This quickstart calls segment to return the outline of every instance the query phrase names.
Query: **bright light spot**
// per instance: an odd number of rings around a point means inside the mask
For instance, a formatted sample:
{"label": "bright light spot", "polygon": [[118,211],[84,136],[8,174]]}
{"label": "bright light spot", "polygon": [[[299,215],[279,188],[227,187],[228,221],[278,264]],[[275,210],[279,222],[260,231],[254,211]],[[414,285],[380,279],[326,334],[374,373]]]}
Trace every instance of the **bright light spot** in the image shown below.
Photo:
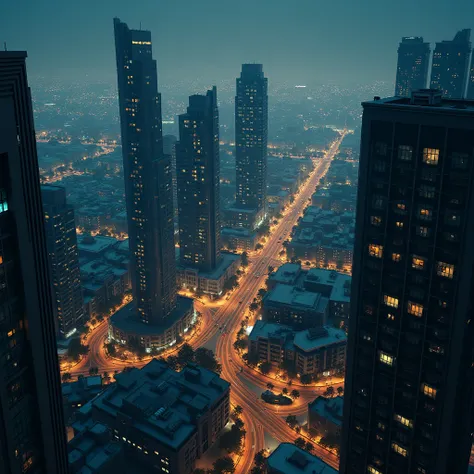
{"label": "bright light spot", "polygon": [[246,334],[249,335],[250,335],[251,331],[253,330],[253,326],[247,326],[245,330]]}
{"label": "bright light spot", "polygon": [[76,330],[78,329],[74,328],[71,330],[65,335],[66,339],[70,337],[78,331]]}

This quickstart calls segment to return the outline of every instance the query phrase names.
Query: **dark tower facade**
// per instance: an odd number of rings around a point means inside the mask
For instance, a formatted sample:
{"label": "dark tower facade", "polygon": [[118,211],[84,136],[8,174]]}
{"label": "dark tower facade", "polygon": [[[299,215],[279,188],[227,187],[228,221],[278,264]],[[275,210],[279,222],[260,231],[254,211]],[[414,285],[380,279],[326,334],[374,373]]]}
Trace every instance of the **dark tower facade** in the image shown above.
{"label": "dark tower facade", "polygon": [[255,209],[257,213],[266,209],[267,146],[268,128],[268,81],[264,74],[262,64],[243,64],[241,74],[236,83],[235,112],[236,177],[236,206],[245,209]]}
{"label": "dark tower facade", "polygon": [[54,305],[50,283],[51,279],[45,233],[31,100],[27,79],[24,52],[0,52],[0,350],[2,361],[0,365],[0,473],[5,474],[36,473],[47,474],[67,474],[68,468],[65,429],[55,334]]}
{"label": "dark tower facade", "polygon": [[467,91],[467,98],[473,100],[474,100],[474,56],[473,54],[473,58],[471,61],[471,69],[470,74]]}
{"label": "dark tower facade", "polygon": [[206,272],[214,270],[220,261],[220,198],[219,194],[220,178],[219,137],[219,125],[216,86],[205,95],[196,95],[190,96],[186,114],[180,115],[179,120],[180,139],[176,147],[176,155],[178,194],[180,246],[180,255],[181,265],[185,267],[190,266]]}
{"label": "dark tower facade", "polygon": [[51,268],[53,289],[56,300],[58,337],[66,338],[73,334],[77,328],[84,324],[84,312],[83,299],[75,223],[74,212],[73,208],[66,203],[66,192],[64,187],[48,185],[42,185],[41,189],[45,219],[47,244]]}
{"label": "dark tower facade", "polygon": [[427,84],[428,74],[428,69],[430,57],[430,44],[424,42],[422,37],[403,37],[398,49],[398,59],[396,79],[395,92],[395,96],[409,97],[412,90],[425,88]]}
{"label": "dark tower facade", "polygon": [[161,97],[157,90],[157,73],[156,62],[152,56],[151,32],[147,31],[129,29],[127,25],[116,18],[114,22],[123,159],[129,240],[132,257],[132,283],[134,299],[138,316],[143,323],[153,325],[163,323],[176,306],[176,268],[174,242],[172,180],[171,156],[163,154],[161,107]]}
{"label": "dark tower facade", "polygon": [[474,101],[441,99],[441,91],[425,90],[412,93],[412,98],[390,98],[364,103],[352,288],[340,474],[381,474],[398,473],[457,474],[466,472],[470,455],[473,412],[473,364],[474,326],[472,317],[474,268]]}
{"label": "dark tower facade", "polygon": [[470,29],[465,29],[458,32],[452,41],[444,41],[437,43],[433,55],[431,78],[431,88],[441,90],[443,95],[447,98],[463,98],[465,95],[466,85],[468,80],[470,56],[471,56]]}

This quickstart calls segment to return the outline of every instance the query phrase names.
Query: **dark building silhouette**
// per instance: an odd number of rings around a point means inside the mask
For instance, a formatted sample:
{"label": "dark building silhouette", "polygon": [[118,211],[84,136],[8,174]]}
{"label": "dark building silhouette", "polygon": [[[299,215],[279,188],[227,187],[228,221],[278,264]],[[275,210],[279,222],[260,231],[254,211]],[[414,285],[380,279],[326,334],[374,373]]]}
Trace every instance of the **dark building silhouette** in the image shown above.
{"label": "dark building silhouette", "polygon": [[395,96],[409,97],[412,90],[425,88],[427,84],[428,74],[428,69],[430,57],[430,44],[424,42],[422,37],[403,37],[398,49],[398,59],[395,92]]}
{"label": "dark building silhouette", "polygon": [[176,306],[176,280],[173,215],[171,157],[163,153],[161,109],[161,97],[157,90],[157,77],[156,62],[152,56],[151,31],[132,30],[118,19],[114,20],[123,159],[130,248],[132,259],[132,283],[134,299],[139,317],[145,324],[161,324]]}
{"label": "dark building silhouette", "polygon": [[50,282],[51,276],[48,261],[33,117],[25,64],[26,52],[0,52],[0,351],[1,355],[0,374],[0,473],[5,474],[33,473],[38,474],[66,474],[68,470],[67,452],[55,334],[54,304]]}
{"label": "dark building silhouette", "polygon": [[471,63],[471,69],[470,74],[467,91],[467,98],[470,99],[474,99],[474,54]]}
{"label": "dark building silhouette", "polygon": [[84,324],[84,308],[79,261],[74,213],[73,207],[66,203],[66,192],[64,187],[49,185],[42,185],[41,189],[45,219],[47,244],[51,268],[53,289],[56,300],[58,336],[62,338],[70,337],[76,330]]}
{"label": "dark building silhouette", "polygon": [[193,320],[193,304],[191,299],[177,296],[176,261],[174,239],[174,221],[171,156],[163,153],[161,108],[161,97],[157,90],[157,75],[156,62],[152,56],[151,32],[131,29],[116,17],[114,23],[118,82],[124,176],[132,278],[133,302],[114,314],[110,321],[109,336],[121,343],[139,344],[149,350],[163,348],[173,344],[182,333],[188,329]]}
{"label": "dark building silhouette", "polygon": [[163,146],[164,154],[171,156],[172,176],[173,202],[173,207],[175,216],[176,218],[178,210],[177,191],[176,163],[176,146],[177,138],[173,135],[163,135]]}
{"label": "dark building silhouette", "polygon": [[190,96],[186,114],[180,115],[179,120],[180,137],[176,149],[176,154],[179,214],[180,254],[181,265],[186,267],[190,266],[206,272],[214,270],[220,261],[220,204],[219,197],[220,175],[219,144],[219,129],[217,99],[217,91],[215,87],[205,95],[196,95]]}
{"label": "dark building silhouette", "polygon": [[257,221],[265,214],[266,209],[267,144],[268,128],[268,97],[267,93],[268,81],[264,74],[262,64],[243,64],[241,74],[236,83],[235,112],[236,177],[236,207],[255,211]]}
{"label": "dark building silhouette", "polygon": [[472,303],[474,268],[474,101],[442,99],[440,91],[426,89],[412,93],[412,98],[390,98],[364,103],[356,229],[353,269],[343,431],[340,473],[348,474],[428,473],[432,474],[463,473],[467,471],[471,447],[473,388],[473,367],[474,327],[472,320]]}
{"label": "dark building silhouette", "polygon": [[447,98],[463,98],[465,95],[466,86],[468,79],[468,71],[471,53],[470,33],[471,29],[465,29],[458,32],[452,41],[444,41],[437,43],[433,55],[431,78],[431,88],[441,90],[443,95]]}

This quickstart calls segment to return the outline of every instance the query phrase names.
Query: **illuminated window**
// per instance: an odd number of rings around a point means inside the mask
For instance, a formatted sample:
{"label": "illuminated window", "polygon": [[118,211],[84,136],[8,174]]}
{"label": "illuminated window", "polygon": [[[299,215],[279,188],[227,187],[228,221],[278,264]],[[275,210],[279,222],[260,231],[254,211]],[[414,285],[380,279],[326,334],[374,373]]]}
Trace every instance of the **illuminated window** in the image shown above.
{"label": "illuminated window", "polygon": [[400,229],[402,229],[404,225],[404,223],[400,221],[397,221],[396,223],[396,227]]}
{"label": "illuminated window", "polygon": [[367,468],[367,472],[370,474],[381,474],[383,473],[372,466],[369,465]]}
{"label": "illuminated window", "polygon": [[391,313],[388,313],[387,315],[387,319],[393,321],[395,320],[395,315]]}
{"label": "illuminated window", "polygon": [[396,308],[398,308],[399,301],[398,298],[393,297],[388,295],[384,295],[384,303],[388,306]]}
{"label": "illuminated window", "polygon": [[421,317],[423,314],[423,306],[420,304],[409,301],[408,302],[408,307],[407,309],[408,313],[418,317]]}
{"label": "illuminated window", "polygon": [[399,145],[398,148],[398,157],[400,160],[407,161],[411,161],[413,153],[413,147],[408,145]]}
{"label": "illuminated window", "polygon": [[373,257],[380,258],[382,258],[383,254],[383,246],[374,244],[369,244],[369,255]]}
{"label": "illuminated window", "polygon": [[423,270],[425,266],[425,259],[422,257],[415,255],[413,255],[412,262],[412,268],[420,270]]}
{"label": "illuminated window", "polygon": [[377,216],[371,216],[371,225],[376,226],[380,226],[382,221],[381,217]]}
{"label": "illuminated window", "polygon": [[8,206],[6,192],[4,189],[0,189],[0,213],[6,212],[8,210]]}
{"label": "illuminated window", "polygon": [[403,202],[399,202],[398,204],[397,202],[397,209],[401,211],[405,211],[406,210],[406,206]]}
{"label": "illuminated window", "polygon": [[405,457],[407,457],[407,450],[401,446],[397,443],[396,442],[392,442],[392,447],[393,451]]}
{"label": "illuminated window", "polygon": [[0,265],[3,264],[3,256],[0,255]]}
{"label": "illuminated window", "polygon": [[420,208],[419,212],[419,216],[421,220],[431,221],[433,213],[432,214],[432,209],[428,208]]}
{"label": "illuminated window", "polygon": [[412,420],[406,418],[398,414],[395,414],[394,416],[394,420],[407,427],[412,428],[413,428],[413,424]]}
{"label": "illuminated window", "polygon": [[379,354],[379,360],[385,364],[391,366],[392,366],[394,361],[394,357],[384,352],[380,351]]}
{"label": "illuminated window", "polygon": [[453,278],[454,270],[454,265],[445,263],[446,262],[437,262],[437,275],[440,276],[451,279]]}
{"label": "illuminated window", "polygon": [[435,399],[436,397],[437,391],[438,390],[433,387],[425,383],[422,383],[421,386],[421,391],[426,395],[431,398]]}
{"label": "illuminated window", "polygon": [[423,162],[430,165],[436,165],[438,164],[440,149],[424,148],[423,153]]}
{"label": "illuminated window", "polygon": [[392,253],[392,260],[395,262],[400,262],[401,260],[401,254],[397,253]]}

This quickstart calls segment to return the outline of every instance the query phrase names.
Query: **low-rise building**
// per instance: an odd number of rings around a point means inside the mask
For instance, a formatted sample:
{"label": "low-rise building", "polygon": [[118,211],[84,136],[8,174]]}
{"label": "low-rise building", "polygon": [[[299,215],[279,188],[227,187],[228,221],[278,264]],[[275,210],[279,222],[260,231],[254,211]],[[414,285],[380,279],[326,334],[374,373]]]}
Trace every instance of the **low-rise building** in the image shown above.
{"label": "low-rise building", "polygon": [[208,295],[212,298],[220,297],[223,294],[226,281],[236,274],[241,262],[240,255],[228,252],[221,252],[221,259],[219,265],[211,272],[204,272],[194,268],[184,268],[178,265],[177,268],[177,274],[178,284],[180,288],[190,289],[195,292],[201,292]]}
{"label": "low-rise building", "polygon": [[312,402],[308,404],[308,428],[316,431],[320,436],[336,438],[340,436],[343,418],[343,397],[339,396],[332,398],[321,396],[319,396]]}
{"label": "low-rise building", "polygon": [[266,460],[267,470],[268,474],[337,474],[338,471],[327,464],[321,459],[296,446],[291,443],[281,443],[271,454]]}
{"label": "low-rise building", "polygon": [[316,377],[328,376],[340,373],[344,370],[345,364],[347,338],[344,331],[329,326],[300,331],[295,331],[289,326],[261,321],[257,321],[249,336],[249,358],[262,362],[270,362],[275,368],[285,362],[287,366],[292,367],[295,372],[300,375],[310,375]]}
{"label": "low-rise building", "polygon": [[256,245],[258,242],[258,237],[256,232],[241,228],[234,228],[226,227],[221,229],[221,243],[224,248],[231,250],[244,251],[248,252],[254,250]]}
{"label": "low-rise building", "polygon": [[263,300],[263,320],[270,321],[282,324],[286,324],[296,329],[302,329],[315,327],[319,327],[326,324],[328,315],[329,299],[317,293],[307,291],[302,288],[295,286],[277,283],[273,289],[266,294]]}
{"label": "low-rise building", "polygon": [[269,290],[272,290],[277,284],[296,285],[303,271],[300,264],[296,263],[287,263],[282,265],[274,272],[270,275],[267,281],[267,286]]}
{"label": "low-rise building", "polygon": [[117,439],[122,443],[127,454],[133,456],[140,462],[148,466],[148,472],[156,472],[162,474],[188,474],[193,471],[196,459],[203,455],[219,438],[222,430],[229,421],[230,411],[230,384],[222,379],[215,373],[201,367],[189,365],[180,372],[173,371],[165,362],[154,359],[140,370],[135,368],[117,375],[116,382],[101,394],[80,409],[82,419],[90,418],[106,425]]}
{"label": "low-rise building", "polygon": [[104,389],[101,375],[97,375],[80,378],[76,381],[61,384],[65,415],[68,419],[76,409],[80,408],[97,395]]}

